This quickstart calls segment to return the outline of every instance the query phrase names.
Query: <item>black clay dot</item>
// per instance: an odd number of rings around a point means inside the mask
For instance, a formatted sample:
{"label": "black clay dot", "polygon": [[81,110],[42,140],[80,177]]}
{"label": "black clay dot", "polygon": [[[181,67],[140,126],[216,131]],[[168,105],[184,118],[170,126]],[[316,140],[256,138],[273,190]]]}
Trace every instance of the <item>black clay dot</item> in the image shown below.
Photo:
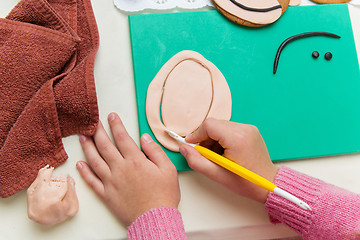
{"label": "black clay dot", "polygon": [[318,58],[319,57],[319,53],[316,51],[315,50],[312,54],[313,59],[314,58]]}
{"label": "black clay dot", "polygon": [[325,59],[328,60],[330,60],[332,57],[332,53],[328,52],[325,54]]}

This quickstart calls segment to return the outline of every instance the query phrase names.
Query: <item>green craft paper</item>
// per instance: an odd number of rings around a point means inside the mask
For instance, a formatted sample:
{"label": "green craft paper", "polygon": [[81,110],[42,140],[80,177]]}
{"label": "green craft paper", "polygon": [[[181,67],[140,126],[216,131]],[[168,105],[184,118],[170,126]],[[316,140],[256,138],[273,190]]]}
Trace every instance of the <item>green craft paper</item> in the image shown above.
{"label": "green craft paper", "polygon": [[[140,15],[129,16],[132,51],[140,132],[152,134],[146,119],[145,109],[146,93],[149,84],[160,69],[172,56],[183,50],[197,51],[217,66],[227,79],[232,95],[233,105],[231,121],[257,125],[266,143],[272,160],[276,161],[360,152],[360,87],[359,68],[351,25],[347,4],[296,7],[290,7],[278,21],[268,26],[260,28],[249,28],[234,24],[215,11]],[[272,73],[275,54],[280,44],[289,37],[300,33],[313,31],[324,31],[341,35],[341,40],[322,36],[305,38],[289,43],[282,52],[276,75]],[[180,154],[165,150],[179,171],[189,169],[184,158]],[[333,58],[329,61],[324,59],[325,52],[332,52]],[[312,58],[312,51],[318,51],[321,56],[317,59]]]}

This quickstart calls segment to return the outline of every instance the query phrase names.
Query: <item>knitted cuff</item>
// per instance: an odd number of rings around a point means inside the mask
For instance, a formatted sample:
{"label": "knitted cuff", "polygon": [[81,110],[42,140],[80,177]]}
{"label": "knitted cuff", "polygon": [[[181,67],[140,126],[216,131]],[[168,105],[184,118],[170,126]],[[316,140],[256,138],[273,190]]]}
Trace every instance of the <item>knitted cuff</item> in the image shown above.
{"label": "knitted cuff", "polygon": [[187,239],[184,228],[180,212],[177,209],[169,207],[161,207],[159,208],[151,209],[136,219],[128,229],[128,240],[151,240],[155,239],[162,240],[167,240],[176,239],[183,240]]}
{"label": "knitted cuff", "polygon": [[[313,212],[305,210],[291,202],[271,192],[268,196],[265,206],[265,210],[268,212],[271,222],[276,223],[281,222],[289,226],[301,235],[306,234],[311,226]],[[324,184],[321,180],[313,178],[285,167],[280,167],[274,182],[276,186],[292,194],[300,199],[305,201],[312,209],[315,203],[316,204],[317,199],[321,191],[321,185]]]}

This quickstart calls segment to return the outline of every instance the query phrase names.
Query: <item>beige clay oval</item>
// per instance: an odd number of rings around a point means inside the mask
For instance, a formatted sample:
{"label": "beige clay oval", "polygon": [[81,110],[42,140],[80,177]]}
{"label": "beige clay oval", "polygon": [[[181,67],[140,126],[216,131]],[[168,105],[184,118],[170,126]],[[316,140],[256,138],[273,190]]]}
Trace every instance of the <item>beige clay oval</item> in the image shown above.
{"label": "beige clay oval", "polygon": [[161,106],[162,119],[165,126],[175,132],[182,136],[185,136],[197,129],[200,124],[204,121],[210,109],[213,97],[212,90],[212,82],[211,75],[208,69],[196,61],[188,59],[180,62],[169,74],[164,85]]}
{"label": "beige clay oval", "polygon": [[[271,11],[265,12],[250,11],[243,9],[239,7],[229,0],[213,0],[214,4],[220,8],[224,11],[230,14],[246,21],[254,24],[265,25],[272,23],[279,19],[282,14],[283,10],[280,8]],[[269,8],[279,5],[279,2],[276,0],[235,0],[235,1],[247,7],[258,9],[262,9]]]}
{"label": "beige clay oval", "polygon": [[163,66],[150,84],[148,88],[146,103],[146,113],[148,122],[150,127],[158,141],[166,148],[173,151],[179,151],[179,144],[165,133],[165,128],[177,133],[182,136],[186,136],[198,128],[207,117],[229,120],[231,116],[231,93],[225,78],[215,65],[210,62],[197,52],[187,50],[180,52],[174,56]]}

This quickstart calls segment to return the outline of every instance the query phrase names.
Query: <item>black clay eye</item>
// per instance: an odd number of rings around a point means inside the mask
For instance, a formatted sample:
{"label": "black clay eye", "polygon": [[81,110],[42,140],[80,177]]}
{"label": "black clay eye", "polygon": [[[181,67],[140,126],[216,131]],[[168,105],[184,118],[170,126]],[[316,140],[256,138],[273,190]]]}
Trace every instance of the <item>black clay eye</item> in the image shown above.
{"label": "black clay eye", "polygon": [[328,60],[330,60],[332,57],[332,53],[328,52],[325,54],[325,59]]}
{"label": "black clay eye", "polygon": [[316,51],[315,50],[312,54],[313,59],[314,58],[318,58],[319,57],[319,53]]}

